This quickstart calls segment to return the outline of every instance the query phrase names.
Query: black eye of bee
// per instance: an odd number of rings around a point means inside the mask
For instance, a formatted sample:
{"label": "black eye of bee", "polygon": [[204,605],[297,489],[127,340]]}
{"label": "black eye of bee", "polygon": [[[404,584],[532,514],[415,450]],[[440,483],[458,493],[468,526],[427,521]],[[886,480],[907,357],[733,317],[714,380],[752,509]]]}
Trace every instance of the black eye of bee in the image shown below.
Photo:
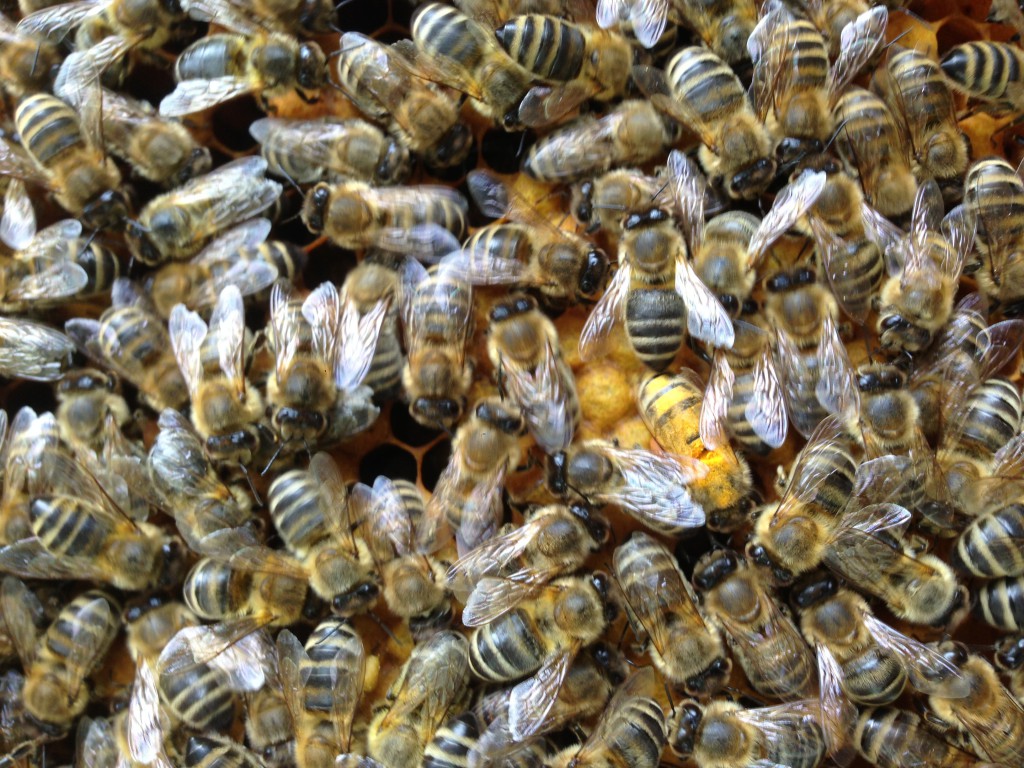
{"label": "black eye of bee", "polygon": [[798,285],[805,285],[814,284],[816,281],[816,274],[813,270],[806,268],[799,268],[794,275],[794,282]]}
{"label": "black eye of bee", "polygon": [[788,273],[782,272],[770,277],[766,283],[766,289],[771,292],[784,292],[791,289],[793,283]]}

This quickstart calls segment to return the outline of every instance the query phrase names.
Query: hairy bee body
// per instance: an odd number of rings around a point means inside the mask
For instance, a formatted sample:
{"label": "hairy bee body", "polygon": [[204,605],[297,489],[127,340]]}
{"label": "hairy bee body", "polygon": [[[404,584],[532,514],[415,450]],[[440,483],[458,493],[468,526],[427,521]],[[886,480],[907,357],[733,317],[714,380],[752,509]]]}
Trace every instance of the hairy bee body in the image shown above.
{"label": "hairy bee body", "polygon": [[946,53],[940,64],[943,72],[956,88],[971,97],[995,103],[998,107],[1020,110],[1024,105],[1024,54],[1016,45],[991,41],[973,41],[956,46]]}
{"label": "hairy bee body", "polygon": [[916,762],[939,768],[981,768],[978,758],[961,751],[932,733],[917,714],[909,711],[888,707],[862,709],[857,721],[853,736],[853,745],[864,759],[879,768],[908,768]]}
{"label": "hairy bee body", "polygon": [[251,567],[242,567],[225,558],[207,558],[199,560],[186,577],[183,589],[184,601],[200,618],[214,620],[251,615],[266,616],[281,626],[291,625],[301,617],[306,602],[308,587],[306,581],[294,576],[268,571],[260,572]]}
{"label": "hairy bee body", "polygon": [[723,185],[732,199],[748,199],[755,196],[768,185],[775,173],[775,164],[772,158],[772,143],[765,129],[754,113],[746,92],[731,68],[709,50],[693,46],[677,53],[668,64],[666,75],[674,97],[685,104],[707,127],[710,143],[706,138],[697,156],[712,185]]}
{"label": "hairy bee body", "polygon": [[84,131],[78,115],[70,106],[51,94],[37,93],[20,100],[14,117],[24,147],[33,160],[48,177],[58,203],[70,213],[81,217],[88,227],[122,227],[127,216],[127,204],[119,189],[122,177],[114,164],[103,155],[102,149],[93,146]]}
{"label": "hairy bee body", "polygon": [[1004,313],[1012,315],[1019,314],[1024,294],[1024,185],[1013,166],[1000,158],[986,158],[974,163],[968,171],[964,184],[964,202],[978,220],[975,242],[980,253],[980,264],[974,275],[985,294],[1004,305]]}
{"label": "hairy bee body", "polygon": [[363,383],[372,389],[377,400],[391,400],[400,392],[402,371],[404,360],[400,342],[398,324],[399,305],[398,296],[398,272],[386,264],[363,261],[347,275],[342,291],[361,314],[368,313],[379,301],[390,301],[367,375]]}
{"label": "hairy bee body", "polygon": [[190,768],[261,768],[264,764],[262,759],[239,743],[229,739],[203,735],[190,736],[187,744],[184,757],[184,765]]}
{"label": "hairy bee body", "polygon": [[967,168],[969,160],[969,141],[959,128],[951,92],[939,66],[936,62],[916,50],[904,49],[892,56],[887,63],[889,77],[883,91],[891,109],[905,120],[914,157],[919,167],[942,183],[959,184]]}
{"label": "hairy bee body", "polygon": [[977,588],[976,611],[987,624],[1005,631],[1018,632],[1024,630],[1024,577],[1018,576],[987,581]]}
{"label": "hairy bee body", "polygon": [[861,88],[849,87],[838,99],[833,110],[834,124],[841,127],[837,132],[836,147],[850,172],[859,178],[867,202],[883,215],[895,219],[908,215],[913,205],[917,186],[895,118],[881,97]]}

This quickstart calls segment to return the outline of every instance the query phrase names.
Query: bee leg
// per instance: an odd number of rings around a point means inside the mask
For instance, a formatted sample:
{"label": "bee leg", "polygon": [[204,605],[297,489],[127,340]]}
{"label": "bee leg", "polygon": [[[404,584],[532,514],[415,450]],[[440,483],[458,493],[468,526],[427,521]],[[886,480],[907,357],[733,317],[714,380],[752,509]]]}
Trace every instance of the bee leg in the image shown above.
{"label": "bee leg", "polygon": [[299,89],[295,89],[295,91],[298,96],[304,103],[309,104],[314,104],[319,102],[319,96],[310,96],[306,94],[306,93]]}

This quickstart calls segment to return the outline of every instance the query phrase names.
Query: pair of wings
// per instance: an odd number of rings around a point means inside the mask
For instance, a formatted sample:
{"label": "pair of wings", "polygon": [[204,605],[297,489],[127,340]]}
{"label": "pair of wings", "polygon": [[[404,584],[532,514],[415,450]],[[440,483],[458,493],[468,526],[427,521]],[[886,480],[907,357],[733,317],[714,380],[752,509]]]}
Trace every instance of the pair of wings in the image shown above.
{"label": "pair of wings", "polygon": [[[352,726],[363,690],[366,662],[365,651],[357,633],[342,629],[333,631],[329,643],[321,643],[316,651],[316,662],[310,657],[309,652],[289,630],[282,630],[278,635],[276,643],[278,676],[288,710],[294,723],[299,724],[308,716],[318,719],[329,716],[339,745],[344,751],[350,747]],[[320,686],[323,678],[329,679],[330,712],[308,710],[306,688],[315,671]],[[323,623],[314,633],[319,634],[324,627]],[[310,645],[316,641],[311,637]]]}
{"label": "pair of wings", "polygon": [[242,295],[237,286],[229,285],[221,291],[208,324],[196,313],[179,304],[174,307],[169,318],[169,333],[174,354],[193,400],[197,398],[204,381],[210,374],[204,370],[202,356],[203,346],[209,338],[216,348],[219,369],[240,401],[244,399],[246,390],[244,341],[246,328]]}
{"label": "pair of wings", "polygon": [[449,325],[444,334],[451,340],[450,351],[453,365],[460,370],[465,364],[466,346],[472,327],[472,285],[463,279],[458,256],[448,256],[441,260],[432,273],[415,259],[406,259],[401,270],[399,294],[406,348],[411,358],[418,351],[437,344],[432,325],[435,317],[447,317]]}
{"label": "pair of wings", "polygon": [[394,556],[429,555],[443,547],[448,537],[447,523],[440,509],[426,505],[419,509],[410,509],[395,483],[385,476],[377,476],[372,487],[358,482],[349,494],[349,505],[352,510],[351,517],[368,528],[374,547],[389,559]]}
{"label": "pair of wings", "polygon": [[65,334],[41,323],[18,318],[0,317],[0,374],[10,378],[18,378],[36,381],[53,381],[59,379],[68,368],[75,345]]}
{"label": "pair of wings", "polygon": [[291,298],[291,286],[282,280],[273,285],[270,300],[270,324],[274,334],[275,373],[279,382],[285,380],[308,334],[311,339],[311,353],[331,371],[336,388],[346,393],[358,387],[369,371],[377,341],[388,307],[388,301],[380,301],[368,312],[361,316],[355,305],[330,282],[323,283],[306,297],[297,312]]}

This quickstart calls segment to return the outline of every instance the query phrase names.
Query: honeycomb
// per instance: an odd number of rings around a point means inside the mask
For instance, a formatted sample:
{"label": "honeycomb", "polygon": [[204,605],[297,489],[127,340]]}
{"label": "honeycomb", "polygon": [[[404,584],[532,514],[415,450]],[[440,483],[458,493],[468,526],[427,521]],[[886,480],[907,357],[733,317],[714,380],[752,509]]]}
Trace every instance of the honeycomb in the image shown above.
{"label": "honeycomb", "polygon": [[[554,315],[562,354],[575,376],[583,414],[575,440],[614,439],[624,446],[657,447],[636,409],[635,392],[646,370],[630,348],[621,327],[615,330],[609,351],[599,359],[584,363],[579,354],[579,336],[591,307],[578,305]],[[386,403],[372,428],[331,451],[348,482],[372,483],[377,474],[413,481],[426,494],[431,493],[450,456],[452,435],[420,426],[403,402]],[[988,0],[920,0],[891,14],[886,38],[934,57],[963,42],[974,40],[1018,41],[1014,29],[988,22]],[[466,192],[465,174],[474,167],[497,171],[551,220],[571,229],[565,194],[516,172],[536,134],[505,134],[464,105],[463,116],[473,129],[475,151],[463,165],[439,179],[420,167],[410,183],[445,183]],[[406,627],[381,604],[371,616],[358,616],[353,621],[377,667],[363,698],[355,730],[364,731],[373,707],[384,696],[414,644]],[[362,256],[311,235],[298,219],[301,192],[286,187],[273,236],[299,244],[310,257],[300,283],[311,289],[327,279],[338,284]],[[214,151],[215,163],[259,152],[248,131],[249,124],[264,114],[253,99],[243,97],[186,120],[194,135]],[[403,0],[347,0],[339,5],[340,26],[346,31],[360,31],[387,43],[408,37],[412,7]],[[1017,164],[1024,158],[1024,128],[1013,115],[1001,117],[969,110],[961,99],[961,126],[971,141],[973,159],[996,153]],[[92,694],[88,715],[101,718],[125,707],[135,672],[121,634],[100,669],[91,676]],[[543,459],[524,437],[525,462],[508,478],[509,521],[519,523],[527,505],[553,499],[543,487]],[[475,290],[476,323],[468,354],[477,362],[470,402],[493,390],[495,374],[486,351],[487,313],[507,293],[496,288]],[[299,118],[359,115],[349,101],[328,87],[317,104],[306,104],[293,95],[273,102],[278,115]],[[789,464],[801,443],[793,438],[763,459],[751,459],[758,499],[767,502],[778,497],[777,470]],[[139,61],[125,85],[125,90],[156,101],[174,87],[168,63]],[[51,387],[14,380],[3,389],[2,406],[10,415],[26,404],[41,412],[57,406]],[[63,738],[41,740],[29,754],[10,757],[15,765],[65,765],[75,760],[75,729]],[[714,546],[730,545],[742,551],[748,528],[727,537],[701,531],[679,542],[675,551],[684,565]],[[611,548],[642,526],[634,518],[606,509],[613,526],[612,543],[590,560],[590,567],[611,570]],[[988,646],[999,634],[972,616],[953,635],[977,648]],[[45,320],[57,327],[72,317],[99,317],[104,305],[74,302],[47,313]],[[134,430],[149,448],[158,430],[154,413],[134,401]],[[637,664],[646,664],[644,655],[630,645],[624,619],[620,616],[605,635]],[[50,606],[64,604],[77,589],[61,585],[38,587]],[[706,378],[710,366],[686,347],[671,369],[690,366]],[[736,666],[729,691],[760,704]],[[870,344],[851,334],[848,349],[855,365],[868,357]],[[254,492],[262,499],[274,474],[287,468],[284,458],[268,476],[253,475]],[[52,203],[40,197],[35,200],[40,221],[53,221],[62,215]],[[937,640],[942,634],[903,624],[901,629],[922,640]],[[269,371],[272,362],[265,348],[254,366],[255,378]],[[327,53],[338,48],[337,34],[315,37]],[[263,328],[265,319],[256,308],[247,317],[249,328]],[[236,717],[229,735],[239,740],[245,738],[242,717]],[[135,181],[137,198],[144,201],[154,192],[142,181]],[[18,741],[0,732],[0,750],[14,750]],[[179,40],[163,51],[169,61],[188,42]],[[947,556],[950,542],[936,539],[934,551]],[[962,279],[961,294],[977,287],[969,276]],[[898,705],[912,708],[913,696],[905,693]],[[679,764],[666,748],[664,764]]]}

